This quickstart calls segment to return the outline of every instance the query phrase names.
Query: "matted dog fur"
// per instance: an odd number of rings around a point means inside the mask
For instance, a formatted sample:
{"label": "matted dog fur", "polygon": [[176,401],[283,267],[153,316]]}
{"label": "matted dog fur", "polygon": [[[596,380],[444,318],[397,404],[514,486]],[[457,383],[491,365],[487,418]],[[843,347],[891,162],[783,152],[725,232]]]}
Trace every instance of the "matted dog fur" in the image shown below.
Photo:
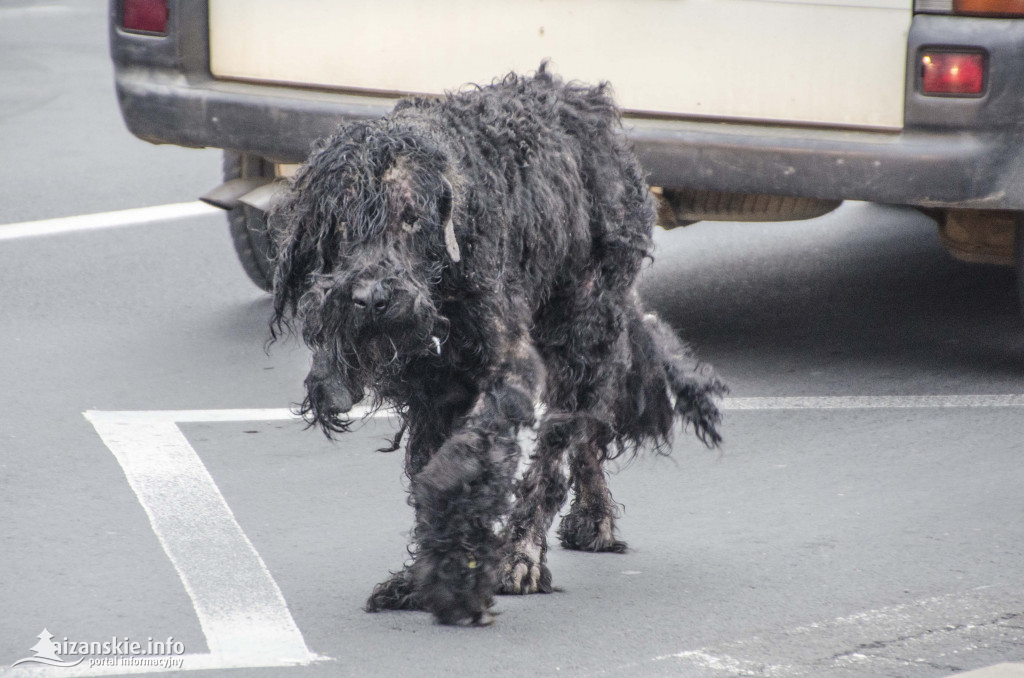
{"label": "matted dog fur", "polygon": [[[542,67],[532,78],[511,74],[490,85],[440,97],[404,99],[383,119],[348,122],[316,146],[271,216],[277,237],[273,333],[296,329],[314,355],[301,412],[330,436],[351,427],[346,413],[363,398],[395,409],[408,437],[405,459],[415,517],[409,563],[375,588],[365,609],[425,609],[443,623],[487,623],[494,593],[551,592],[546,534],[571,490],[574,497],[557,533],[564,548],[624,552],[615,530],[616,506],[607,488],[603,463],[613,456],[648,445],[667,448],[675,418],[683,420],[707,446],[718,445],[720,416],[715,401],[726,389],[659,318],[644,311],[635,287],[641,266],[650,255],[655,206],[637,161],[625,139],[608,87],[564,83]],[[523,476],[517,480],[519,429],[536,424],[536,445]],[[534,422],[537,403],[545,405],[540,422]]]}

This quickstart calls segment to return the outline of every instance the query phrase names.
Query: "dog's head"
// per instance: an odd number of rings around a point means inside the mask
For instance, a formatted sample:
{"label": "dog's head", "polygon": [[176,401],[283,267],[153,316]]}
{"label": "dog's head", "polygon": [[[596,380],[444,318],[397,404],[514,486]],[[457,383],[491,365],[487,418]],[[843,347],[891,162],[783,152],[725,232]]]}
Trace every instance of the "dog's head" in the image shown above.
{"label": "dog's head", "polygon": [[315,149],[272,212],[271,221],[277,237],[273,326],[276,331],[295,325],[327,374],[344,374],[349,390],[387,378],[408,356],[439,351],[447,332],[447,321],[440,315],[441,295],[439,287],[446,268],[460,261],[461,253],[453,225],[454,194],[447,155],[428,129],[409,121],[381,120],[346,123]]}

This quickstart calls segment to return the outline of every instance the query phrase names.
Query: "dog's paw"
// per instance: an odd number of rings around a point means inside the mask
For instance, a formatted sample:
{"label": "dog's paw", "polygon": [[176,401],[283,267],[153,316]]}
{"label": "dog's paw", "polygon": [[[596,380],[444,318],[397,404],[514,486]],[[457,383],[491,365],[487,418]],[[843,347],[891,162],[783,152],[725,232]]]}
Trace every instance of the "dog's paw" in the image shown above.
{"label": "dog's paw", "polygon": [[552,589],[552,575],[547,565],[543,562],[542,547],[531,540],[525,539],[510,547],[502,560],[498,593],[510,594],[550,593]]}
{"label": "dog's paw", "polygon": [[594,552],[602,552],[625,553],[628,548],[627,543],[616,538],[615,533],[614,520],[612,516],[579,508],[575,505],[570,512],[562,518],[557,533],[563,547],[567,549]]}
{"label": "dog's paw", "polygon": [[484,562],[470,553],[457,551],[444,553],[420,552],[410,569],[416,592],[416,599],[424,609],[430,611],[439,623],[449,625],[469,624],[484,627],[492,623],[493,615],[487,611],[493,604],[495,562]]}
{"label": "dog's paw", "polygon": [[377,612],[387,610],[422,610],[423,608],[416,599],[413,582],[408,569],[393,573],[390,578],[376,585],[363,609],[368,612]]}

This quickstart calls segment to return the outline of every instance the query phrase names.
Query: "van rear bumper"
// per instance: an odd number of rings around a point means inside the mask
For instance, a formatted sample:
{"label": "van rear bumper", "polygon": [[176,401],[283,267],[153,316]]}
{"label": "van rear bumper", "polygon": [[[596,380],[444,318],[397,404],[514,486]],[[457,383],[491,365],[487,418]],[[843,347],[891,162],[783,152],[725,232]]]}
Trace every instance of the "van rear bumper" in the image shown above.
{"label": "van rear bumper", "polygon": [[[1024,210],[1024,70],[1012,65],[1024,62],[1024,21],[916,15],[909,37],[904,128],[899,132],[798,127],[723,120],[625,118],[626,128],[653,185],[731,192],[802,196],[834,200],[850,199],[928,207],[959,207]],[[315,140],[328,134],[344,119],[383,115],[393,107],[393,97],[213,79],[209,71],[205,1],[179,0],[166,37],[128,34],[116,27],[116,0],[111,1],[111,42],[117,92],[125,123],[134,134],[147,141],[194,147],[216,147],[258,154],[278,162],[302,162]],[[983,97],[968,99],[925,97],[916,91],[916,65],[920,48],[933,45],[984,47],[990,64],[989,85]]]}

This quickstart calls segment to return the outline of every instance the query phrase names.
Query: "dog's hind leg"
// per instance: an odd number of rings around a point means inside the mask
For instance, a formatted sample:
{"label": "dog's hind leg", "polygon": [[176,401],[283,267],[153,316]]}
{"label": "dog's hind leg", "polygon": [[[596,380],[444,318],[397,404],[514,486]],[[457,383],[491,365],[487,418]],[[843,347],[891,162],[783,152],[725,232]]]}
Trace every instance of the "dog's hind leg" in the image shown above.
{"label": "dog's hind leg", "polygon": [[601,464],[614,440],[613,408],[624,365],[618,356],[628,348],[615,307],[586,298],[587,287],[576,301],[578,308],[545,317],[538,323],[548,375],[545,399],[548,409],[539,426],[536,450],[516,490],[516,501],[505,529],[505,549],[500,586],[501,593],[519,594],[551,591],[551,574],[546,564],[547,534],[556,514],[565,502],[570,484],[565,469],[567,458],[576,495],[573,517],[563,522],[564,538],[573,549],[624,551],[625,545],[614,537],[614,516],[617,509],[605,484]]}
{"label": "dog's hind leg", "polygon": [[557,534],[564,548],[596,552],[625,552],[627,545],[616,537],[615,522],[619,509],[607,485],[604,469],[604,463],[618,452],[614,449],[618,435],[616,428],[616,410],[629,375],[630,347],[626,319],[621,312],[621,305],[608,301],[602,315],[611,320],[605,323],[604,342],[591,348],[583,373],[584,378],[576,382],[578,415],[586,425],[579,431],[571,447],[569,457],[570,479],[573,495],[569,510],[560,522]]}
{"label": "dog's hind leg", "polygon": [[590,413],[584,414],[549,410],[539,427],[537,449],[516,491],[516,502],[505,530],[505,552],[499,591],[508,594],[546,593],[552,591],[552,576],[547,564],[547,534],[555,516],[567,498],[570,482],[564,470],[566,456],[570,457],[571,481],[577,489],[574,505],[579,507],[576,524],[568,525],[564,520],[560,532],[568,527],[569,539],[580,541],[581,545],[569,547],[587,550],[625,551],[625,543],[615,539],[613,522],[615,506],[604,482],[601,462],[603,445],[610,440],[609,429]]}
{"label": "dog's hind leg", "polygon": [[613,401],[614,429],[588,446],[578,446],[571,458],[571,478],[574,497],[568,513],[561,521],[558,532],[563,547],[576,550],[623,552],[627,545],[615,537],[615,522],[618,506],[611,497],[603,467],[609,457],[608,450],[612,443],[622,449],[637,449],[645,445],[666,446],[670,443],[673,421],[677,416],[685,425],[692,424],[697,436],[710,448],[722,441],[718,431],[720,416],[716,401],[727,389],[708,367],[700,364],[689,349],[668,326],[652,314],[643,314],[638,298],[633,294],[624,323],[628,340],[624,348],[615,352],[612,364],[629,366],[623,371],[603,370],[604,376],[614,387],[606,390],[606,401]]}
{"label": "dog's hind leg", "polygon": [[624,553],[627,549],[627,544],[616,536],[615,520],[619,512],[606,481],[604,464],[608,457],[608,450],[615,440],[610,424],[592,421],[579,443],[575,445],[570,456],[570,479],[573,492],[573,499],[569,509],[560,522],[557,532],[560,542],[564,548],[583,551]]}
{"label": "dog's hind leg", "polygon": [[570,413],[548,410],[544,415],[538,428],[535,450],[515,492],[515,503],[505,527],[503,538],[503,559],[498,592],[508,594],[521,594],[551,591],[551,574],[546,564],[547,543],[546,536],[554,516],[565,501],[568,491],[568,481],[564,469],[565,454],[571,442],[578,437],[579,421]]}
{"label": "dog's hind leg", "polygon": [[[516,500],[504,533],[505,546],[499,592],[509,594],[547,593],[552,591],[552,576],[547,564],[547,532],[568,494],[570,480],[564,471],[566,456],[571,459],[572,481],[583,491],[577,490],[577,497],[584,497],[588,515],[595,525],[602,524],[607,541],[593,545],[588,550],[625,550],[625,544],[614,539],[612,519],[614,505],[604,483],[600,462],[603,447],[610,439],[610,429],[592,412],[586,413],[548,410],[538,428],[536,452],[516,489]],[[588,474],[596,463],[596,480]],[[601,488],[599,495],[592,492],[593,486]]]}

